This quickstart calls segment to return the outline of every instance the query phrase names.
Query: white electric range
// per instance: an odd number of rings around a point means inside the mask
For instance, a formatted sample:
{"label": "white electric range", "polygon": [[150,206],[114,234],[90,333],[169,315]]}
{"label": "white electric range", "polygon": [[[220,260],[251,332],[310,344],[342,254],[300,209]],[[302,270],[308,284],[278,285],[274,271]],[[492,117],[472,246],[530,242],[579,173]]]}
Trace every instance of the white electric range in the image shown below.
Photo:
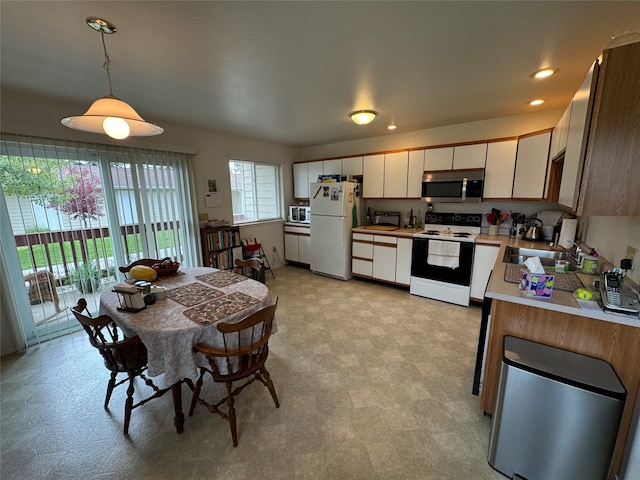
{"label": "white electric range", "polygon": [[471,276],[473,265],[474,245],[476,237],[480,234],[482,214],[428,213],[425,216],[425,226],[423,232],[414,234],[413,239],[410,293],[416,295],[465,306],[469,306]]}

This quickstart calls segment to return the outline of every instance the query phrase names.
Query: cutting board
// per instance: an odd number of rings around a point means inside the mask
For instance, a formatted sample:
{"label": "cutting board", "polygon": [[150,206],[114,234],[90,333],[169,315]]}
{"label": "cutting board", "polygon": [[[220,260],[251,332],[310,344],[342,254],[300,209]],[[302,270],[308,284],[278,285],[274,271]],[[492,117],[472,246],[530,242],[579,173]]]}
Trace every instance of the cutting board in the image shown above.
{"label": "cutting board", "polygon": [[387,225],[370,225],[365,227],[367,229],[385,231],[393,231],[398,230],[399,227]]}

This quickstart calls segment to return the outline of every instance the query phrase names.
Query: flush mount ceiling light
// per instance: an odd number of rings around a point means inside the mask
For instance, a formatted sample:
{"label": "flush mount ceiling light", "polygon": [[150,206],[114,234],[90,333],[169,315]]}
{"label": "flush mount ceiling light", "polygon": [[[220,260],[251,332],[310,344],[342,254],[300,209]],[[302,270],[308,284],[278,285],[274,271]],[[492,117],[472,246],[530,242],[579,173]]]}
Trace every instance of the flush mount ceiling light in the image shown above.
{"label": "flush mount ceiling light", "polygon": [[532,77],[537,79],[541,79],[549,77],[555,74],[558,70],[554,68],[546,68],[533,72]]}
{"label": "flush mount ceiling light", "polygon": [[109,87],[109,95],[96,100],[83,115],[67,117],[61,120],[62,124],[72,129],[95,133],[105,133],[115,139],[123,139],[129,136],[153,136],[163,133],[163,128],[145,121],[131,106],[113,95],[110,74],[110,60],[108,55],[104,38],[104,34],[112,34],[116,32],[116,27],[108,21],[93,17],[88,17],[85,22],[93,29],[101,33],[103,47],[105,59],[103,67],[107,75]]}
{"label": "flush mount ceiling light", "polygon": [[370,123],[377,116],[377,112],[370,110],[357,110],[359,111],[354,111],[349,114],[349,116],[356,124],[361,125],[365,125]]}

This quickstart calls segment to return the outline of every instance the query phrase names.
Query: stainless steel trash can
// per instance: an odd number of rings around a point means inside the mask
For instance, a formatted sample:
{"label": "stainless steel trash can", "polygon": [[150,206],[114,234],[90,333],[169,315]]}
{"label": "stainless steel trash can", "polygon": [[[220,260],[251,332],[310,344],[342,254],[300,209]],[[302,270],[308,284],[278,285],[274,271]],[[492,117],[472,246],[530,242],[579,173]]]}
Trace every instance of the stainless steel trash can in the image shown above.
{"label": "stainless steel trash can", "polygon": [[511,336],[505,336],[503,357],[498,395],[494,412],[489,446],[488,461],[493,468],[511,478],[523,478],[529,480],[601,480],[606,478],[626,397],[626,390],[610,364],[602,360]]}

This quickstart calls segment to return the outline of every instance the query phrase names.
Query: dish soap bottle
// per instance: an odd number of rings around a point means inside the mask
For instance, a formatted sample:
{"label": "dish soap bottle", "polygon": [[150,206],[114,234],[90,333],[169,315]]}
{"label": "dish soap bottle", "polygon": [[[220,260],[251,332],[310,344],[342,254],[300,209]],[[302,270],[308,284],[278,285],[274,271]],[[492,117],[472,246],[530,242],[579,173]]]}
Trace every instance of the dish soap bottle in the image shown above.
{"label": "dish soap bottle", "polygon": [[418,213],[416,222],[414,226],[416,228],[422,228],[423,224],[422,216],[421,214],[421,210],[418,210]]}
{"label": "dish soap bottle", "polygon": [[365,218],[365,224],[366,226],[370,226],[372,222],[371,212],[369,207],[367,210],[366,220]]}

